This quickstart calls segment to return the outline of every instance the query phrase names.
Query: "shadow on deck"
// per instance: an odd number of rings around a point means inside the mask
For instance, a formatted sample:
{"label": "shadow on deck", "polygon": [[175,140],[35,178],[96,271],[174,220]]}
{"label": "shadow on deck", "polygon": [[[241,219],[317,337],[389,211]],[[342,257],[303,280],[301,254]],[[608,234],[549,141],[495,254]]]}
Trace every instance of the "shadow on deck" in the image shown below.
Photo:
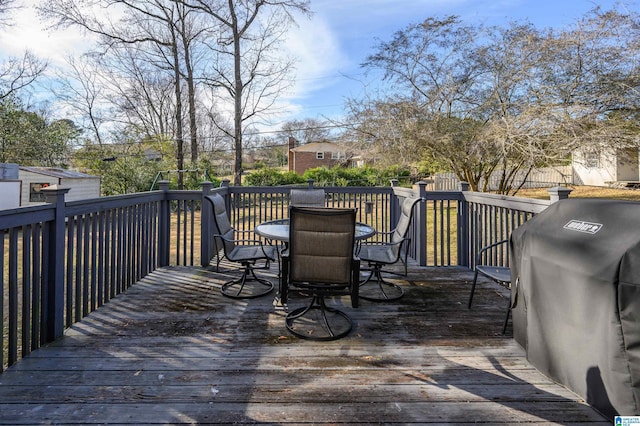
{"label": "shadow on deck", "polygon": [[[571,392],[542,375],[527,363],[523,351],[508,334],[500,335],[506,307],[505,290],[484,280],[475,294],[473,310],[465,308],[473,273],[463,268],[410,268],[409,277],[392,277],[406,289],[405,298],[386,304],[362,301],[359,309],[351,309],[347,298],[337,300],[355,319],[354,331],[347,337],[333,342],[308,342],[290,336],[284,327],[284,309],[273,307],[273,296],[250,300],[231,300],[220,295],[219,285],[240,270],[224,264],[219,274],[213,268],[175,267],[158,270],[68,330],[63,339],[36,351],[0,375],[0,424],[117,424],[342,423],[474,423],[511,424],[515,423],[574,424],[610,423]],[[275,272],[270,271],[270,279],[277,280]],[[292,297],[290,307],[299,304]]]}

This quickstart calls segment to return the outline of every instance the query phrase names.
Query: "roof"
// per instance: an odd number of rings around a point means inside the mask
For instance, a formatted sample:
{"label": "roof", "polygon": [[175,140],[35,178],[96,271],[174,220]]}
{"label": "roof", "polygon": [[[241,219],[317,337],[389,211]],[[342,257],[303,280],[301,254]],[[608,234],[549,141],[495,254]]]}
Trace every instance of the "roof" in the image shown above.
{"label": "roof", "polygon": [[295,148],[291,149],[291,151],[298,152],[341,152],[345,150],[339,145],[331,142],[315,142],[313,143],[309,143],[299,146]]}
{"label": "roof", "polygon": [[44,175],[58,178],[77,179],[99,179],[99,177],[75,171],[58,168],[37,167],[27,166],[19,166],[19,170],[21,170]]}

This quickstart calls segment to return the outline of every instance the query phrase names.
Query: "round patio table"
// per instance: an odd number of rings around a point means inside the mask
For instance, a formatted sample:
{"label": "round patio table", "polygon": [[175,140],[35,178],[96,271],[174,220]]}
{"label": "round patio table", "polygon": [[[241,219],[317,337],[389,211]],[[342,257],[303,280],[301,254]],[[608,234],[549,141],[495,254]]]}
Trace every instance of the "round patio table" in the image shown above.
{"label": "round patio table", "polygon": [[[260,236],[269,240],[280,241],[286,243],[289,241],[289,219],[280,219],[261,223],[254,228],[255,233]],[[360,240],[368,238],[375,234],[375,229],[367,224],[357,222],[355,228],[355,239]]]}

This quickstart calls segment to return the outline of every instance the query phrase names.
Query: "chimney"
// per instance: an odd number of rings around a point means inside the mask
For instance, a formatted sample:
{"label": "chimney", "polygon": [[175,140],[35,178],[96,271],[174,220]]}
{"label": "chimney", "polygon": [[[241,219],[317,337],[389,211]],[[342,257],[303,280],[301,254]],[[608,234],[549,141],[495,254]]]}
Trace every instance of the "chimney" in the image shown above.
{"label": "chimney", "polygon": [[288,143],[289,149],[290,150],[294,148],[295,148],[295,137],[294,139],[291,135],[288,139]]}

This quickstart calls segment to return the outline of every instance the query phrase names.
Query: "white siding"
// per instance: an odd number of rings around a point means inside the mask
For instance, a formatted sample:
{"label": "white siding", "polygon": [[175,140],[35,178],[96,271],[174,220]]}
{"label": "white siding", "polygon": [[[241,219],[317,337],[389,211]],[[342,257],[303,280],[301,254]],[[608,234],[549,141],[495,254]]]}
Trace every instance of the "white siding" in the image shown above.
{"label": "white siding", "polygon": [[23,206],[43,203],[30,201],[31,184],[39,184],[58,185],[63,187],[71,188],[65,198],[66,201],[74,201],[100,197],[100,178],[96,177],[78,178],[60,178],[40,173],[36,173],[25,170],[20,170],[20,178],[22,181],[22,196],[21,201]]}
{"label": "white siding", "polygon": [[20,192],[21,182],[19,181],[0,181],[0,210],[5,209],[16,208],[20,206],[21,190]]}
{"label": "white siding", "polygon": [[640,180],[640,171],[638,157],[638,149],[630,149],[626,150],[617,150],[617,181],[636,181]]}
{"label": "white siding", "polygon": [[63,178],[60,186],[72,188],[71,189],[66,196],[65,201],[73,201],[94,198],[100,197],[100,178],[77,178],[71,179],[67,178]]}
{"label": "white siding", "polygon": [[606,186],[608,182],[614,182],[617,180],[616,171],[616,164],[615,155],[612,153],[605,154],[599,153],[595,157],[594,154],[588,156],[581,152],[575,152],[572,160],[575,176],[575,183],[581,185]]}
{"label": "white siding", "polygon": [[38,173],[35,173],[23,170],[20,170],[19,174],[22,184],[21,205],[25,206],[28,205],[40,204],[43,202],[34,202],[30,201],[30,192],[32,184],[40,184],[59,185],[58,178]]}

